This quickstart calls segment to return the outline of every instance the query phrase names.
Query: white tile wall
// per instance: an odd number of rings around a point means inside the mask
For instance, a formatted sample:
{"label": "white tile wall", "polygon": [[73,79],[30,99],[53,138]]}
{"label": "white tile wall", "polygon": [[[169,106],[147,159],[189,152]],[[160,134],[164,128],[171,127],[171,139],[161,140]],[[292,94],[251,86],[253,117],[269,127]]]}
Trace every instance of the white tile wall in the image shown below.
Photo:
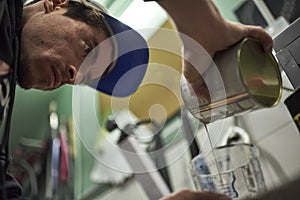
{"label": "white tile wall", "polygon": [[166,161],[168,167],[168,171],[170,178],[171,183],[173,191],[177,191],[184,188],[193,188],[193,185],[192,180],[190,176],[189,169],[189,164],[191,160],[190,153],[189,151],[187,142],[182,141],[182,142],[172,146],[172,147],[167,149],[165,153]]}
{"label": "white tile wall", "polygon": [[[292,121],[292,119],[284,103],[284,100],[292,93],[285,90],[283,90],[282,96],[279,104],[276,106],[272,108],[268,108],[257,110],[242,116],[241,119],[243,123],[243,127],[248,131],[251,137],[254,141],[253,142],[259,141],[266,137],[275,133],[277,129],[283,126],[284,126]],[[287,76],[283,76],[285,81],[283,82],[287,82],[286,77]]]}
{"label": "white tile wall", "polygon": [[[258,147],[261,153],[262,170],[265,176],[266,185],[270,189],[276,186],[283,184],[287,181],[300,176],[300,161],[299,157],[300,149],[300,134],[295,125],[283,101],[292,93],[284,90],[279,104],[273,108],[261,109],[238,117],[239,126],[247,132],[250,138],[251,143]],[[208,127],[211,138],[213,144],[218,145],[229,127],[233,125],[232,117],[219,122],[218,121],[211,124]],[[197,134],[197,137],[201,145],[203,151],[208,152],[211,148],[204,129],[200,129]],[[283,84],[285,87],[292,88],[285,74],[282,74],[283,80]]]}
{"label": "white tile wall", "polygon": [[[299,157],[300,149],[300,135],[283,101],[292,93],[284,90],[280,103],[276,107],[258,110],[239,117],[239,126],[243,128],[249,135],[251,140],[251,143],[257,146],[261,152],[262,167],[268,189],[282,184],[287,181],[300,176],[300,161]],[[216,143],[222,136],[226,130],[233,122],[230,118],[221,123],[212,123],[209,130],[210,134],[213,134],[213,143]],[[199,131],[198,136],[204,150],[210,149],[204,130],[203,129]],[[291,88],[291,86],[284,73],[283,75],[283,86]]]}
{"label": "white tile wall", "polygon": [[293,122],[279,128],[271,135],[255,144],[260,148],[263,171],[265,177],[267,185],[270,188],[274,187],[274,186],[283,184],[287,181],[300,176],[300,161],[299,157],[300,149],[300,135],[298,131]]}
{"label": "white tile wall", "polygon": [[[280,185],[287,181],[296,177],[300,177],[300,161],[299,157],[300,149],[300,134],[295,125],[283,101],[292,93],[284,90],[281,100],[278,106],[270,109],[264,109],[247,114],[241,118],[243,126],[247,131],[252,139],[252,143],[256,145],[261,151],[263,158],[265,153],[265,158],[262,164],[266,180],[267,186],[271,188],[276,185]],[[285,87],[292,88],[285,74],[282,74],[283,80],[283,84]]]}

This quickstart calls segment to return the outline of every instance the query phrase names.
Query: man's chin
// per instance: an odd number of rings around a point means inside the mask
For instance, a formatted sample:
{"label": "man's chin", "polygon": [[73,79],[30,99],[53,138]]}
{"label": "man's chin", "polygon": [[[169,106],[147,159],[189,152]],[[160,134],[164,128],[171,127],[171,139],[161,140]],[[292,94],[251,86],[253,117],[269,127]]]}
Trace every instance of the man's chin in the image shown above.
{"label": "man's chin", "polygon": [[22,79],[18,79],[18,83],[17,81],[18,86],[22,88],[23,89],[28,90],[32,88],[33,88],[31,84],[30,84],[24,80]]}
{"label": "man's chin", "polygon": [[22,84],[18,83],[18,86],[23,89],[26,90],[32,89],[29,87],[23,86]]}

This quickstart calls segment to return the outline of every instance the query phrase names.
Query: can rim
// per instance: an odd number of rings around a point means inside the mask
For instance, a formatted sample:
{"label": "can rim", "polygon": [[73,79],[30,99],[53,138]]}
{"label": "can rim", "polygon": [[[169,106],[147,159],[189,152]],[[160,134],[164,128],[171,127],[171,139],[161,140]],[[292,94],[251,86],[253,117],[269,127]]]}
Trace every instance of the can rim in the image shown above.
{"label": "can rim", "polygon": [[241,52],[243,47],[247,42],[252,41],[260,44],[262,43],[258,40],[257,39],[248,37],[248,38],[243,39],[242,42],[241,41],[238,48],[237,55],[238,64],[240,79],[243,81],[241,81],[246,91],[249,95],[249,97],[262,107],[270,107],[268,108],[274,107],[279,104],[280,100],[282,96],[282,79],[281,74],[279,69],[280,69],[279,65],[274,56],[272,53],[268,53],[272,62],[274,64],[273,67],[276,73],[279,87],[279,90],[278,95],[275,102],[271,105],[268,105],[264,104],[260,101],[251,93],[249,89],[245,83],[242,73],[241,58]]}

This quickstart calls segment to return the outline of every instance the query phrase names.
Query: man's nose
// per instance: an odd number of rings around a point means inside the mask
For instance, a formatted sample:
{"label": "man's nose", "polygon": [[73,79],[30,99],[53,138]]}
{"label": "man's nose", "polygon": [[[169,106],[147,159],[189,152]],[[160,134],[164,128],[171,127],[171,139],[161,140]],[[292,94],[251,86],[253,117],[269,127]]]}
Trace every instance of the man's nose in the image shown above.
{"label": "man's nose", "polygon": [[66,80],[68,84],[74,84],[77,72],[78,71],[76,67],[72,65],[68,65],[66,71],[67,69],[67,80]]}

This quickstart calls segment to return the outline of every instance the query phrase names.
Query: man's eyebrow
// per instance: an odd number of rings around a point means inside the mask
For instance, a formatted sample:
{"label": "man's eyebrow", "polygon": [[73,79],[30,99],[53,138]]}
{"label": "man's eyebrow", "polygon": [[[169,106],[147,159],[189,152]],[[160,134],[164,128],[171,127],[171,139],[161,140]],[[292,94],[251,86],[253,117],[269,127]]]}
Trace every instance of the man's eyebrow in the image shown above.
{"label": "man's eyebrow", "polygon": [[92,40],[91,38],[92,44],[94,48],[97,47],[97,46],[100,42],[95,38],[97,37],[92,36]]}
{"label": "man's eyebrow", "polygon": [[96,60],[97,58],[97,57],[100,53],[100,45],[101,41],[98,41],[94,35],[91,35],[90,41],[92,44],[91,43],[92,47],[93,54],[95,58]]}

